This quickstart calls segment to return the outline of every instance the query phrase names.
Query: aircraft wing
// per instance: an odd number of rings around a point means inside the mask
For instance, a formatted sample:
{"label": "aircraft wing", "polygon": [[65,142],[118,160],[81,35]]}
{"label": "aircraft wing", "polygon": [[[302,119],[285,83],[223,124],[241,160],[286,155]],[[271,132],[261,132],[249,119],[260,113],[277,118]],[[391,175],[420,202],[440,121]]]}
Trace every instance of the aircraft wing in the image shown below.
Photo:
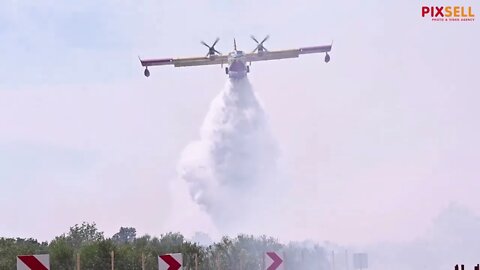
{"label": "aircraft wing", "polygon": [[326,46],[303,47],[305,48],[287,50],[273,51],[269,51],[254,53],[246,54],[247,62],[262,61],[291,58],[297,58],[300,54],[319,53],[327,52],[331,51],[332,45],[325,45]]}
{"label": "aircraft wing", "polygon": [[195,66],[205,65],[209,65],[226,64],[228,61],[228,57],[221,55],[217,55],[209,57],[201,57],[179,58],[175,59],[171,58],[159,59],[143,59],[145,60],[140,59],[141,64],[146,67],[150,66],[167,65],[172,65],[176,67]]}

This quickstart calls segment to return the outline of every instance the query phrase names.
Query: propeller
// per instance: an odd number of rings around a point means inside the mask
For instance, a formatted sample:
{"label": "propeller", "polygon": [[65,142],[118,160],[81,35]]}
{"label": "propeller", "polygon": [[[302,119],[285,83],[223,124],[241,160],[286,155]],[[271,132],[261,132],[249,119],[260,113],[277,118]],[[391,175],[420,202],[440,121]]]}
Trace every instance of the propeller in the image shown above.
{"label": "propeller", "polygon": [[203,41],[201,41],[201,45],[202,44],[207,47],[208,47],[209,50],[207,54],[206,53],[206,57],[216,55],[216,54],[221,55],[221,53],[217,50],[215,49],[215,45],[218,43],[219,39],[218,37],[213,44],[211,46],[206,43]]}
{"label": "propeller", "polygon": [[269,35],[267,35],[260,43],[252,34],[251,36],[252,40],[254,40],[257,44],[256,48],[254,49],[252,53],[255,53],[256,51],[260,52],[269,51],[264,47],[263,43],[269,39]]}

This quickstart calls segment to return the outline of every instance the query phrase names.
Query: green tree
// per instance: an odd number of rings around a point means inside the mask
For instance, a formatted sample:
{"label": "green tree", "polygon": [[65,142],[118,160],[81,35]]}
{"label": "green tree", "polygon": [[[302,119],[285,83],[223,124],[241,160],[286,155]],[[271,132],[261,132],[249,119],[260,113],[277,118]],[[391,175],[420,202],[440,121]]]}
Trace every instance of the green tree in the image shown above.
{"label": "green tree", "polygon": [[67,235],[68,240],[70,241],[70,245],[74,248],[77,249],[85,245],[104,240],[104,233],[98,230],[95,223],[89,224],[91,223],[84,222],[80,225],[76,224],[72,227],[71,226],[69,232]]}
{"label": "green tree", "polygon": [[15,258],[17,255],[15,243],[15,239],[11,238],[0,238],[0,269],[15,269],[15,264],[16,260]]}
{"label": "green tree", "polygon": [[136,237],[136,229],[132,227],[121,227],[118,233],[112,236],[112,240],[116,246],[115,261],[115,268],[118,270],[124,270],[141,269],[142,248],[136,248],[140,246],[135,245]]}
{"label": "green tree", "polygon": [[50,262],[52,269],[63,270],[68,270],[72,269],[75,264],[74,253],[74,247],[70,244],[69,240],[66,236],[62,235],[57,237],[51,242],[49,246]]}
{"label": "green tree", "polygon": [[121,227],[119,231],[119,232],[114,235],[113,234],[112,240],[117,244],[122,244],[133,243],[136,238],[136,229],[132,227]]}
{"label": "green tree", "polygon": [[128,270],[141,269],[141,262],[142,254],[141,250],[137,250],[133,244],[127,244],[123,245],[117,246],[115,256],[115,270]]}
{"label": "green tree", "polygon": [[43,254],[48,253],[48,243],[44,242],[40,243],[35,239],[29,238],[30,239],[18,238],[0,238],[0,269],[16,269],[16,256],[20,255]]}
{"label": "green tree", "polygon": [[93,242],[83,245],[80,251],[81,255],[81,270],[98,270],[111,269],[111,252],[116,250],[113,241],[109,239],[105,240],[101,240]]}
{"label": "green tree", "polygon": [[75,269],[75,254],[81,254],[81,270],[103,270],[111,268],[111,252],[115,252],[115,270],[130,270],[141,269],[142,261],[144,256],[146,269],[158,269],[158,255],[170,253],[183,253],[184,269],[194,269],[197,261],[200,270],[218,269],[223,270],[259,270],[263,268],[263,258],[266,251],[276,251],[285,256],[285,265],[287,269],[304,269],[308,266],[317,269],[330,269],[324,248],[309,242],[301,243],[292,243],[287,246],[282,245],[274,238],[265,236],[255,237],[251,235],[239,235],[235,238],[223,237],[220,241],[205,247],[189,241],[181,233],[169,233],[156,237],[145,235],[137,238],[135,229],[130,227],[122,227],[111,239],[105,239],[104,233],[98,230],[95,223],[88,223],[84,222],[80,225],[77,224],[70,228],[68,233],[58,236],[49,244],[45,242],[40,244],[36,239],[10,238],[0,238],[0,270],[16,270],[16,256],[23,254],[35,254],[50,253],[51,268],[57,270],[67,270]]}

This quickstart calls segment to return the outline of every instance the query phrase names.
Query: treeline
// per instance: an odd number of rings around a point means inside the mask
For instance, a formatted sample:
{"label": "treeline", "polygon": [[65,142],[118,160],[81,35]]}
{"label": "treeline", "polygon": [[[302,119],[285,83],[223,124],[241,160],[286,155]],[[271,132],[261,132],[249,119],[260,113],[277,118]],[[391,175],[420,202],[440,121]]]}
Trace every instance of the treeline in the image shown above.
{"label": "treeline", "polygon": [[16,269],[16,256],[32,254],[50,254],[50,265],[52,270],[76,270],[79,261],[81,270],[100,270],[111,269],[111,255],[113,250],[115,270],[122,270],[142,269],[149,270],[158,269],[158,255],[170,253],[183,253],[184,269],[210,270],[214,269],[231,270],[261,270],[264,263],[264,252],[269,251],[278,251],[285,257],[285,269],[329,269],[326,253],[324,249],[318,246],[307,247],[297,244],[283,245],[273,238],[264,236],[258,237],[247,235],[240,235],[234,238],[224,237],[219,241],[208,246],[203,246],[188,240],[179,233],[170,233],[155,237],[147,235],[137,237],[135,228],[120,228],[119,232],[107,239],[102,232],[98,230],[95,223],[84,223],[71,227],[68,233],[56,237],[50,242],[39,242],[35,239],[7,238],[0,238],[0,270]]}

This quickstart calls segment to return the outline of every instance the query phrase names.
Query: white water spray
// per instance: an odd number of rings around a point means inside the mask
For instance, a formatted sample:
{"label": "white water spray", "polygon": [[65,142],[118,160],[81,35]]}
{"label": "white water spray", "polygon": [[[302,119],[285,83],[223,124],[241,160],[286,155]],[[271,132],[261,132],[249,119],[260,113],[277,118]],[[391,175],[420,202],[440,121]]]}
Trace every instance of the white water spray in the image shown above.
{"label": "white water spray", "polygon": [[229,80],[225,88],[212,102],[201,129],[200,139],[189,144],[182,154],[178,167],[178,173],[181,179],[188,183],[191,196],[212,218],[215,224],[220,227],[222,231],[230,231],[236,227],[243,226],[238,223],[244,224],[248,223],[253,224],[259,213],[258,204],[259,200],[267,202],[271,193],[266,189],[274,179],[277,150],[276,145],[269,131],[264,111],[255,94],[247,78],[237,80]]}

